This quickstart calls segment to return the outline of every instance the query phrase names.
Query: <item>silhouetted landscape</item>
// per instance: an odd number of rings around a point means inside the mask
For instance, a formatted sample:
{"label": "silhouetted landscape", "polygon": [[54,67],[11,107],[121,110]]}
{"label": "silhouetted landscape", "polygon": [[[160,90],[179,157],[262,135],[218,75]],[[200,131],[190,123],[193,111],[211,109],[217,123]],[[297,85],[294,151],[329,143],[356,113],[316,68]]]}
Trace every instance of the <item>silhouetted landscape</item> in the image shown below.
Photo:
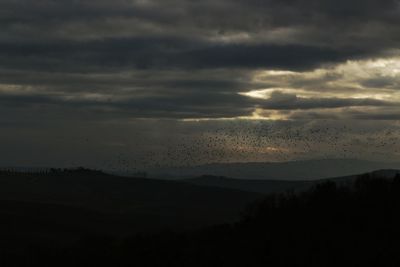
{"label": "silhouetted landscape", "polygon": [[181,181],[170,181],[133,177],[119,177],[88,169],[73,169],[53,169],[39,173],[4,171],[0,173],[1,252],[0,258],[2,266],[379,266],[396,266],[400,261],[397,250],[400,233],[398,226],[400,222],[400,170],[383,170],[357,175],[311,181],[278,181],[242,180],[220,177],[207,176]]}
{"label": "silhouetted landscape", "polygon": [[28,231],[29,234],[58,239],[58,233],[62,240],[63,234],[68,239],[78,236],[82,233],[124,235],[166,228],[176,229],[183,229],[231,221],[239,218],[240,212],[246,205],[262,195],[243,191],[212,187],[200,187],[188,183],[129,177],[120,177],[106,174],[102,172],[83,169],[75,170],[55,170],[42,174],[15,173],[5,172],[0,173],[0,186],[1,212],[4,217],[9,219],[9,225],[2,229],[7,234],[13,231],[18,234]]}

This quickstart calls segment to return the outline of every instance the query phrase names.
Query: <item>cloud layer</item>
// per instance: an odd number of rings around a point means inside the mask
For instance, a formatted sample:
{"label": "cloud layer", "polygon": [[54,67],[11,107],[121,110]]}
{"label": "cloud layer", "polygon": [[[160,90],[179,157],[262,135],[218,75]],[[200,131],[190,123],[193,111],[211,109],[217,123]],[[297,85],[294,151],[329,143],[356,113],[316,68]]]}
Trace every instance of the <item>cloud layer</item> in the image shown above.
{"label": "cloud layer", "polygon": [[144,120],[186,122],[204,120],[219,121],[237,119],[302,121],[335,120],[384,121],[393,126],[400,117],[400,53],[398,49],[400,40],[400,6],[398,0],[359,0],[353,1],[335,0],[206,0],[202,1],[180,0],[73,0],[3,0],[0,4],[0,123],[8,129],[23,129],[33,130],[40,126],[52,130],[62,125],[74,128],[80,125],[139,122]]}

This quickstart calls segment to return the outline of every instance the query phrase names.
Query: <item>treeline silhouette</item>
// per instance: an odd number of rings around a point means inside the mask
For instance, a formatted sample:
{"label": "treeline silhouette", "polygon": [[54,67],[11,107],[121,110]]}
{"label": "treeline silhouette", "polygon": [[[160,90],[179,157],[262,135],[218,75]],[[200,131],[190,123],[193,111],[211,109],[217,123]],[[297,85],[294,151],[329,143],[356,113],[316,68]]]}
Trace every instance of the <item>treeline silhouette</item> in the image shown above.
{"label": "treeline silhouette", "polygon": [[82,167],[79,167],[75,168],[26,168],[22,169],[16,168],[0,168],[0,175],[19,175],[17,176],[26,175],[47,175],[51,174],[51,175],[76,173],[85,174],[96,174],[103,173],[103,172],[99,170],[95,170]]}
{"label": "treeline silhouette", "polygon": [[115,239],[104,236],[88,236],[71,246],[59,247],[48,244],[37,244],[34,239],[30,244],[18,244],[10,245],[9,241],[2,241],[0,266],[115,266],[170,267],[241,266],[325,266],[400,266],[400,176],[390,179],[375,178],[369,175],[362,175],[350,186],[340,184],[330,181],[322,183],[303,193],[288,193],[269,196],[247,208],[244,212],[241,221],[234,224],[219,225],[189,232],[166,232],[150,235],[137,235],[129,238]]}
{"label": "treeline silhouette", "polygon": [[[5,176],[27,176],[32,175],[39,176],[58,175],[75,174],[98,175],[98,174],[102,175],[107,173],[109,173],[101,170],[96,170],[83,167],[78,167],[74,168],[22,168],[24,169],[16,168],[0,168],[0,175]],[[133,173],[129,173],[129,176],[134,177],[147,178],[147,172],[142,171],[138,171]]]}

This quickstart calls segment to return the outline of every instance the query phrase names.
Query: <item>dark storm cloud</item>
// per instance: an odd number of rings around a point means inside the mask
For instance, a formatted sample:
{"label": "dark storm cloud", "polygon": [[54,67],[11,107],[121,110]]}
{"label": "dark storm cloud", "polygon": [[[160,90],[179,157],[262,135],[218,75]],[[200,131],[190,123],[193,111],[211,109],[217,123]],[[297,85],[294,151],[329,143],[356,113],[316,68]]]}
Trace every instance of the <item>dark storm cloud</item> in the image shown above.
{"label": "dark storm cloud", "polygon": [[82,42],[54,42],[14,44],[6,43],[0,44],[0,67],[11,69],[39,70],[54,72],[75,72],[138,69],[152,70],[173,68],[186,69],[245,68],[269,68],[298,70],[314,68],[324,63],[334,63],[364,55],[365,51],[347,50],[342,51],[328,48],[298,45],[242,44],[223,44],[215,45],[207,44],[201,41],[173,38],[124,38],[120,39],[94,40]]}
{"label": "dark storm cloud", "polygon": [[[221,118],[251,115],[256,107],[279,110],[374,106],[385,106],[391,103],[366,97],[361,99],[324,97],[307,99],[293,95],[283,99],[272,98],[268,100],[251,99],[237,93],[268,87],[268,80],[262,83],[252,80],[252,72],[267,69],[275,70],[310,71],[316,68],[335,65],[350,59],[365,59],[385,54],[391,49],[398,47],[399,23],[399,1],[386,1],[369,0],[363,1],[251,0],[190,1],[186,0],[100,0],[96,1],[82,0],[69,1],[63,0],[5,0],[0,2],[0,81],[6,92],[0,91],[3,104],[9,106],[27,106],[68,111],[73,108],[84,110],[98,109],[121,117],[190,118]],[[314,80],[300,79],[290,82],[292,86],[308,88],[312,86],[330,90],[323,82],[335,81],[337,76]],[[387,78],[378,78],[364,80],[365,87],[394,87]],[[10,90],[23,91],[11,95]],[[20,89],[6,89],[15,85]],[[279,83],[269,82],[279,88]]]}
{"label": "dark storm cloud", "polygon": [[223,45],[199,50],[191,51],[182,58],[188,67],[193,66],[203,68],[225,68],[233,67],[256,68],[265,68],[282,69],[301,70],[316,67],[323,63],[328,63],[339,62],[343,60],[363,55],[363,51],[336,51],[332,49],[298,45],[239,45],[236,44],[232,45]]}
{"label": "dark storm cloud", "polygon": [[[75,97],[71,95],[56,94],[52,95],[3,95],[0,99],[0,103],[3,108],[29,110],[34,110],[39,113],[46,114],[46,118],[52,117],[52,110],[66,113],[65,119],[81,119],[80,114],[85,113],[88,119],[100,120],[138,118],[185,118],[189,119],[204,118],[227,118],[245,116],[250,116],[256,107],[271,110],[281,111],[283,115],[287,111],[296,110],[329,109],[355,107],[398,107],[397,103],[372,99],[318,98],[304,98],[291,94],[276,92],[272,93],[270,99],[255,99],[236,94],[221,93],[202,91],[196,92],[192,91],[188,93],[182,93],[170,96],[149,96],[143,95],[142,97],[128,96],[118,99],[103,97],[99,98],[91,95]],[[366,115],[347,112],[345,116],[360,118]],[[313,112],[303,113],[311,117],[308,118],[316,118]],[[327,114],[320,116],[326,118]],[[57,112],[56,117],[61,116]],[[378,113],[372,116],[377,117]]]}
{"label": "dark storm cloud", "polygon": [[[204,1],[197,3],[182,0],[161,1],[39,1],[20,0],[0,2],[1,15],[0,27],[3,31],[1,40],[2,66],[19,68],[40,67],[47,69],[78,71],[102,68],[165,68],[169,67],[186,68],[222,68],[227,67],[304,69],[316,67],[322,63],[336,62],[378,53],[387,48],[395,47],[393,43],[393,32],[383,32],[369,23],[373,22],[387,29],[397,31],[397,1],[303,1],[236,1]],[[302,26],[296,40],[290,42],[290,35],[282,40],[268,39],[264,41],[260,33],[268,37],[272,31],[281,27],[294,28]],[[237,32],[250,34],[248,40],[244,44],[242,40],[226,43],[220,43],[218,38],[229,37]],[[361,40],[379,38],[376,42],[361,42]],[[363,31],[359,27],[367,31],[368,35],[363,37]],[[143,29],[142,24],[151,25]]]}
{"label": "dark storm cloud", "polygon": [[[245,97],[233,94],[198,92],[199,93],[183,94],[178,96],[148,97],[150,96],[125,98],[120,100],[116,100],[104,98],[98,99],[94,97],[73,97],[66,95],[57,94],[53,95],[3,95],[0,99],[0,104],[3,108],[18,109],[23,109],[26,113],[30,110],[40,113],[46,114],[46,117],[51,117],[51,110],[65,111],[65,118],[73,118],[78,119],[80,112],[84,112],[92,118],[96,118],[96,114],[101,117],[96,120],[106,120],[112,118],[209,118],[232,117],[242,116],[244,114],[251,114],[255,102]],[[103,115],[106,113],[110,114],[107,116]]]}

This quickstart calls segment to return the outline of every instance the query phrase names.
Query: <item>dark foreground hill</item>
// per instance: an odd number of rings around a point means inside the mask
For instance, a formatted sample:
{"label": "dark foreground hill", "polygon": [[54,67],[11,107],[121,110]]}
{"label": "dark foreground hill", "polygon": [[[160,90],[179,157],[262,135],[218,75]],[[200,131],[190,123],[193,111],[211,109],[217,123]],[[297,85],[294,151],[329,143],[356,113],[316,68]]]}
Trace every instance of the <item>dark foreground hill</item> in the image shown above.
{"label": "dark foreground hill", "polygon": [[123,236],[135,233],[165,229],[186,229],[208,225],[236,221],[239,217],[240,213],[247,204],[259,198],[260,194],[220,188],[204,187],[179,182],[155,180],[143,178],[136,178],[120,177],[83,169],[71,171],[55,171],[44,174],[36,174],[0,172],[0,215],[2,219],[0,223],[0,234],[3,240],[8,236],[29,237],[46,239],[54,237],[58,240],[71,239],[88,234],[101,234]]}
{"label": "dark foreground hill", "polygon": [[1,263],[5,266],[143,266],[159,267],[172,266],[176,267],[219,266],[237,267],[246,266],[305,266],[309,267],[332,266],[400,266],[400,254],[398,253],[400,237],[400,175],[395,172],[380,172],[386,174],[391,173],[390,177],[383,177],[379,174],[367,174],[357,177],[349,187],[330,181],[319,184],[308,191],[298,194],[288,194],[272,195],[251,205],[240,221],[234,224],[223,224],[198,230],[176,233],[172,232],[150,235],[137,235],[127,239],[119,240],[102,237],[94,237],[83,239],[74,246],[63,248],[42,245],[27,247],[12,251],[3,250]]}

